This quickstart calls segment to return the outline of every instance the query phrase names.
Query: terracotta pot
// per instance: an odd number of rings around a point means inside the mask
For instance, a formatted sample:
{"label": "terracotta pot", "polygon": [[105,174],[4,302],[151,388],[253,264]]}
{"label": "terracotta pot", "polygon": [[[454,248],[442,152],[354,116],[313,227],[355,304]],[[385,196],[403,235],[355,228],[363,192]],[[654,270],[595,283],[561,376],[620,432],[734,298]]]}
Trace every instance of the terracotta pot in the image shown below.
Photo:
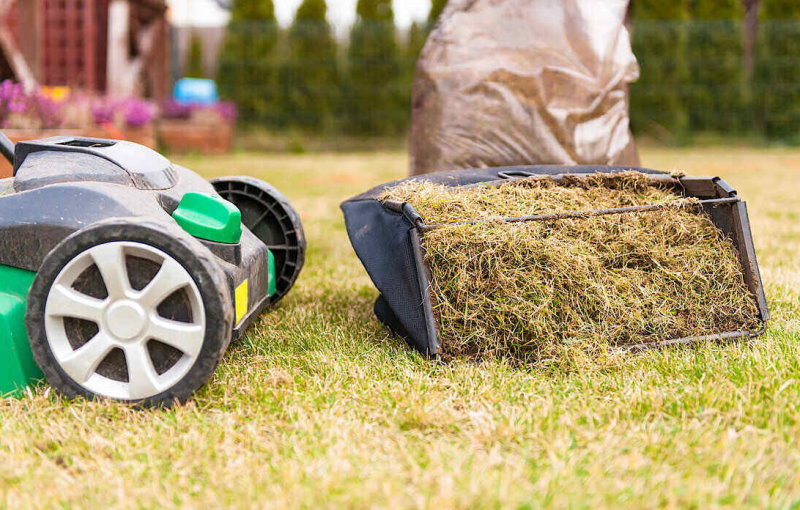
{"label": "terracotta pot", "polygon": [[158,149],[155,125],[151,125],[139,127],[127,127],[119,128],[115,126],[99,126],[83,130],[81,136],[121,140],[125,140],[146,146],[156,150]]}
{"label": "terracotta pot", "polygon": [[121,139],[136,143],[158,150],[157,132],[155,125],[151,124],[143,127],[125,127],[122,131],[122,136],[118,138]]}
{"label": "terracotta pot", "polygon": [[196,123],[186,120],[163,120],[158,123],[158,130],[159,140],[162,148],[170,152],[179,153],[195,152],[205,154],[222,154],[231,152],[234,127],[229,123],[213,124]]}

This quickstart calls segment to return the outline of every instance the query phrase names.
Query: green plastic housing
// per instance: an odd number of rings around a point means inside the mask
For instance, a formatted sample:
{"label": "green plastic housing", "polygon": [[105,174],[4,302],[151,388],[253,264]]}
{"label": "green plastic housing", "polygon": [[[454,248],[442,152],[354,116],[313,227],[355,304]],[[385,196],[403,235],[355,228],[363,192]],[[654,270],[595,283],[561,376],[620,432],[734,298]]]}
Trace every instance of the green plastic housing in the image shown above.
{"label": "green plastic housing", "polygon": [[193,236],[198,238],[221,243],[235,244],[240,241],[242,232],[241,212],[231,203],[219,197],[207,194],[191,192],[184,195],[172,216],[183,229]]}
{"label": "green plastic housing", "polygon": [[44,377],[41,371],[35,362],[32,355],[25,325],[25,317],[28,291],[35,277],[35,273],[7,266],[0,266],[0,279],[3,283],[0,293],[0,348],[4,351],[0,353],[0,396],[19,396],[26,387],[35,383]]}
{"label": "green plastic housing", "polygon": [[277,283],[276,266],[275,259],[274,255],[271,250],[268,250],[268,296],[271,297],[275,295],[277,290]]}

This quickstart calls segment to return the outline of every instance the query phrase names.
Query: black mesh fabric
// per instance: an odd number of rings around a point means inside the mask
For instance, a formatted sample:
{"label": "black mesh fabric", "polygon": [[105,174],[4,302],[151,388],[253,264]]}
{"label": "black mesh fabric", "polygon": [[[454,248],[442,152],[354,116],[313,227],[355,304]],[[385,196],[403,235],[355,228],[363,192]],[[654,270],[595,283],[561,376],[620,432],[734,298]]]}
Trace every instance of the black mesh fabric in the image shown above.
{"label": "black mesh fabric", "polygon": [[382,294],[389,309],[393,311],[395,318],[390,318],[388,314],[380,314],[379,319],[396,333],[407,338],[413,347],[426,354],[429,341],[425,325],[425,317],[422,304],[422,294],[417,278],[417,269],[409,236],[409,232],[413,226],[403,215],[386,210],[376,199],[345,202],[342,206],[346,220],[348,234],[358,256],[376,286]]}
{"label": "black mesh fabric", "polygon": [[402,337],[414,348],[426,355],[434,355],[435,338],[431,338],[427,330],[422,291],[419,284],[418,271],[423,269],[416,266],[409,232],[415,227],[403,214],[386,209],[377,199],[382,191],[408,180],[433,182],[455,187],[497,180],[507,177],[523,177],[529,175],[551,175],[569,173],[605,173],[635,170],[650,174],[664,173],[648,169],[613,166],[555,166],[549,165],[490,168],[434,173],[396,181],[381,185],[346,201],[341,205],[349,238],[355,251],[381,295],[376,300],[374,310],[378,319],[397,335]]}

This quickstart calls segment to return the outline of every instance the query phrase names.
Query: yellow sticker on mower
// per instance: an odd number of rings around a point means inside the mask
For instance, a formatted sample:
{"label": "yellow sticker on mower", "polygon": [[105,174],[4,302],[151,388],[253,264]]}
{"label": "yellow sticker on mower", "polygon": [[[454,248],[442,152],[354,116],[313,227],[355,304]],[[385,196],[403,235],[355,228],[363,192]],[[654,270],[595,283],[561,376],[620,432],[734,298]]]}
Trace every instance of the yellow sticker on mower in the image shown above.
{"label": "yellow sticker on mower", "polygon": [[235,302],[236,324],[238,324],[244,318],[248,311],[248,280],[244,280],[235,290]]}

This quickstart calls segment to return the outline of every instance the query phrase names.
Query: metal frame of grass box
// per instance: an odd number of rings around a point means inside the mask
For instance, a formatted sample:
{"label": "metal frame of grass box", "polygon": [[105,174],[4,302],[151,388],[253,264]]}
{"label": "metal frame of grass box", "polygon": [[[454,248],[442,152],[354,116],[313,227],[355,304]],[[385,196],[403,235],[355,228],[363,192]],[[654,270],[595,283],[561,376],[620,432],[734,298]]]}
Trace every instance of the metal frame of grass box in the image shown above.
{"label": "metal frame of grass box", "polygon": [[[424,232],[452,224],[428,224],[408,202],[379,202],[377,198],[383,190],[396,186],[404,181],[397,181],[373,189],[342,204],[349,236],[356,252],[381,293],[375,304],[375,312],[379,320],[423,354],[437,357],[441,349],[430,293],[431,280],[429,268],[424,260],[424,249],[421,239]],[[716,226],[732,240],[737,249],[743,269],[745,282],[757,305],[762,325],[768,321],[769,313],[756,257],[746,204],[728,183],[717,177],[678,177],[648,169],[604,166],[592,167],[535,166],[531,167],[510,167],[438,173],[416,178],[449,186],[497,185],[512,179],[536,176],[549,176],[558,182],[565,174],[584,175],[600,172],[615,172],[635,170],[648,174],[654,182],[673,187],[684,196],[699,199],[696,207],[708,213]],[[507,222],[553,221],[619,214],[639,214],[670,207],[665,205],[639,206],[506,218]],[[674,339],[625,347],[634,351],[647,348],[712,340],[721,341],[755,337],[765,332],[763,328],[758,331],[733,331],[710,335]],[[487,220],[474,220],[454,224],[476,224]]]}

